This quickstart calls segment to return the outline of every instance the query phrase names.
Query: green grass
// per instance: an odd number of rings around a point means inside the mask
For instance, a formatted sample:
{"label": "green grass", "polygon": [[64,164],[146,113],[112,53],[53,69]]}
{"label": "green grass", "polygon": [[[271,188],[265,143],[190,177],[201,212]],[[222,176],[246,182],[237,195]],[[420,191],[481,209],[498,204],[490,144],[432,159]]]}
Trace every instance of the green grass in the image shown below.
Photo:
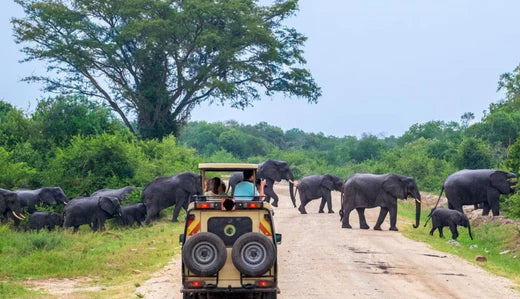
{"label": "green grass", "polygon": [[[36,293],[24,287],[23,281],[31,279],[90,277],[92,284],[101,284],[107,286],[121,286],[123,293],[129,294],[152,273],[161,268],[179,252],[180,248],[178,237],[184,226],[183,222],[175,224],[171,222],[171,209],[167,209],[162,219],[149,226],[122,229],[107,222],[105,233],[93,233],[87,225],[80,227],[80,231],[74,235],[71,230],[65,231],[61,229],[50,232],[43,230],[39,232],[18,232],[5,225],[0,226],[0,280],[0,298],[27,297],[35,297]],[[121,294],[124,298],[129,296]],[[92,293],[89,297],[96,296]]]}
{"label": "green grass", "polygon": [[[408,238],[430,244],[432,248],[456,255],[482,267],[492,273],[509,278],[518,285],[520,284],[520,249],[517,244],[520,244],[520,231],[517,226],[510,224],[501,224],[497,222],[482,223],[478,225],[472,221],[472,233],[474,240],[470,239],[466,228],[458,226],[459,236],[457,240],[461,244],[460,248],[446,242],[451,239],[451,232],[448,227],[444,228],[444,239],[440,238],[437,229],[432,237],[428,234],[431,229],[431,220],[426,227],[423,227],[430,210],[423,210],[421,214],[421,223],[419,228],[415,229],[410,225],[403,225],[403,223],[415,223],[415,204],[408,202],[400,202],[398,212],[400,218],[398,222],[400,231]],[[487,258],[487,262],[479,262],[475,261],[475,256],[483,256]],[[504,254],[499,254],[507,249],[511,252]],[[477,248],[470,248],[471,245],[477,245]]]}

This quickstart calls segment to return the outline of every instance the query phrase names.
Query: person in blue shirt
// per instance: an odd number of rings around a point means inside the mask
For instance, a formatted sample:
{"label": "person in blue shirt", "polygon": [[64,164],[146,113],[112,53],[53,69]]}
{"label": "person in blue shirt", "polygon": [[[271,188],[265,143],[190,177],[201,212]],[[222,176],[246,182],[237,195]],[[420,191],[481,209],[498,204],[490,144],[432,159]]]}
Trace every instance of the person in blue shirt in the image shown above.
{"label": "person in blue shirt", "polygon": [[266,181],[262,179],[259,184],[257,189],[253,183],[254,179],[254,174],[253,170],[244,170],[243,174],[244,180],[240,182],[234,187],[234,191],[233,196],[238,200],[254,200],[254,196],[264,197],[264,188]]}

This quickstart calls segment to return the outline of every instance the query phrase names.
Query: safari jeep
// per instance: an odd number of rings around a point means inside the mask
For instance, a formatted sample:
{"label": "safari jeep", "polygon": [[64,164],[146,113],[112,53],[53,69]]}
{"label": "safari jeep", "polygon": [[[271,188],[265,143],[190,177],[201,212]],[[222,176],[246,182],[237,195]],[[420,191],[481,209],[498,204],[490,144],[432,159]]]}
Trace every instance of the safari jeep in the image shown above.
{"label": "safari jeep", "polygon": [[[270,204],[263,201],[257,196],[250,200],[242,200],[226,194],[215,196],[197,196],[188,208],[184,234],[179,235],[182,246],[182,285],[181,290],[184,298],[275,298],[279,292],[277,284],[277,250],[276,245],[281,243],[281,234],[275,234],[273,219],[273,210]],[[256,178],[257,164],[199,163],[203,183],[210,173],[223,174],[229,174],[234,171],[253,170]]]}

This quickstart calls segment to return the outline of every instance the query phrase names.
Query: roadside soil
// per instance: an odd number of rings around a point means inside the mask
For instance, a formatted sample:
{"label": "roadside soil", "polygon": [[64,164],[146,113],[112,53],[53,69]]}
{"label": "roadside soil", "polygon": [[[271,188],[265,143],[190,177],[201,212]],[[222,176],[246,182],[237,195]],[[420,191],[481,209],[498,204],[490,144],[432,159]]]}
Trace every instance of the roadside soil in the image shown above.
{"label": "roadside soil", "polygon": [[[356,212],[351,217],[352,229],[342,229],[339,221],[340,195],[337,191],[333,193],[333,206],[336,214],[318,214],[319,201],[315,200],[306,206],[307,215],[302,215],[293,207],[289,197],[287,184],[279,184],[274,187],[280,197],[279,206],[275,211],[275,229],[284,236],[282,243],[278,248],[279,284],[281,292],[279,298],[453,298],[520,298],[520,294],[515,289],[515,285],[507,279],[495,276],[464,260],[446,253],[430,249],[428,245],[408,239],[398,232],[389,231],[388,216],[382,231],[360,230]],[[180,256],[177,256],[163,269],[154,274],[152,278],[141,285],[136,291],[136,297],[153,298],[181,298],[180,289]],[[366,210],[367,222],[373,227],[379,212],[379,208]],[[412,224],[399,219],[397,224],[397,228]]]}

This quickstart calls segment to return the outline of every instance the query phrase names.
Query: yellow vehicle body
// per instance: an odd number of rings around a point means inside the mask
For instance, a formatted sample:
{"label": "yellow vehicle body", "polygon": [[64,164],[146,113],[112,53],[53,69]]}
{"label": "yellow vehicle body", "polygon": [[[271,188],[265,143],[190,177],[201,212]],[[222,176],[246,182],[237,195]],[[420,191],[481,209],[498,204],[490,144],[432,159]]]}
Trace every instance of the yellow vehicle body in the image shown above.
{"label": "yellow vehicle body", "polygon": [[[270,204],[262,201],[237,200],[228,195],[214,197],[199,196],[194,202],[189,204],[184,232],[181,237],[183,261],[182,266],[182,291],[184,298],[200,298],[207,294],[212,294],[211,298],[228,298],[233,293],[241,294],[239,298],[247,298],[249,294],[254,298],[275,298],[279,290],[277,284],[277,277],[278,271],[276,259],[276,245],[281,242],[281,235],[275,233],[273,219],[273,209]],[[211,272],[211,275],[204,275],[194,270],[216,255],[213,251],[213,244],[202,237],[196,240],[203,245],[184,246],[190,243],[190,239],[195,237],[199,234],[211,234],[214,241],[222,242],[225,247],[225,261],[219,270]],[[231,171],[249,169],[256,169],[256,164],[236,164],[206,163],[199,166],[203,179],[206,171]],[[257,261],[261,265],[271,265],[267,268],[256,268]],[[251,266],[252,272],[238,269]],[[253,238],[249,243],[246,238]],[[265,261],[272,260],[272,265]],[[224,259],[223,252],[220,257]]]}

